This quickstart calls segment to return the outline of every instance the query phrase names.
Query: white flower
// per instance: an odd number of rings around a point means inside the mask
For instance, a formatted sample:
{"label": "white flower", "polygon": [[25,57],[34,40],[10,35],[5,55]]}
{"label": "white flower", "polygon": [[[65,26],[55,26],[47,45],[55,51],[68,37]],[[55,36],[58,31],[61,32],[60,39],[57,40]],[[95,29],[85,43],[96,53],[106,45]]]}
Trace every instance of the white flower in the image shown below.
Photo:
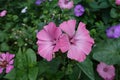
{"label": "white flower", "polygon": [[26,13],[28,7],[26,7],[22,9],[21,12],[22,13]]}

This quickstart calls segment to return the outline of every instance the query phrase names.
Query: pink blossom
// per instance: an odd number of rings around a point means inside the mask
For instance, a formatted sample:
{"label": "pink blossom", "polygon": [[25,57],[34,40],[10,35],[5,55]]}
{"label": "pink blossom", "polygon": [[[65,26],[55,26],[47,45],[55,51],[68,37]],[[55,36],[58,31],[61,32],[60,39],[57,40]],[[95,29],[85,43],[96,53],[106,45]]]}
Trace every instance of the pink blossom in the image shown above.
{"label": "pink blossom", "polygon": [[86,59],[86,55],[88,55],[90,53],[92,45],[94,44],[94,40],[90,37],[89,32],[86,28],[85,24],[81,22],[79,24],[77,31],[75,31],[76,21],[77,20],[68,20],[70,21],[66,21],[60,24],[60,27],[64,33],[65,33],[67,34],[62,34],[62,36],[60,38],[59,43],[61,51],[64,52],[68,51],[67,56],[68,58],[73,59],[80,62],[84,61]]}
{"label": "pink blossom", "polygon": [[117,0],[115,1],[116,5],[120,5],[120,0]]}
{"label": "pink blossom", "polygon": [[37,37],[38,39],[37,43],[38,47],[38,51],[39,55],[46,59],[48,60],[46,61],[51,61],[55,53],[55,52],[59,50],[58,40],[60,36],[62,33],[61,29],[60,29],[57,27],[56,26],[53,22],[51,22],[47,25],[43,27],[45,28],[43,29],[37,33]]}
{"label": "pink blossom", "polygon": [[2,10],[4,11],[0,12],[0,17],[4,17],[6,15],[7,11],[6,10]]}
{"label": "pink blossom", "polygon": [[74,2],[71,0],[72,1],[68,0],[59,0],[58,5],[61,7],[59,8],[65,9],[69,9],[73,8],[74,4],[73,6]]}
{"label": "pink blossom", "polygon": [[115,74],[115,69],[113,65],[108,65],[102,62],[99,62],[101,63],[97,65],[97,71],[101,77],[105,80],[114,80]]}
{"label": "pink blossom", "polygon": [[1,53],[0,56],[0,73],[2,73],[4,69],[6,69],[6,73],[8,73],[15,67],[13,66],[14,60],[13,59],[15,55],[13,54],[11,54],[7,52],[8,53]]}

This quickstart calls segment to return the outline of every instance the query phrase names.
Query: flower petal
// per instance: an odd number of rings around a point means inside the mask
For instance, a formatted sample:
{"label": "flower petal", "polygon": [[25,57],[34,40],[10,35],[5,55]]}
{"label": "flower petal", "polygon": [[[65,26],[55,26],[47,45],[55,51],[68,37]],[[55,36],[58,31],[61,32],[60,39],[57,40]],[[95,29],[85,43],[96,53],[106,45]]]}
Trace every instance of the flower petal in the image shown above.
{"label": "flower petal", "polygon": [[59,41],[59,45],[62,52],[65,52],[69,50],[70,44],[68,36],[65,34],[64,34],[60,37]]}
{"label": "flower petal", "polygon": [[[62,32],[60,34],[60,32],[56,26],[55,23],[51,22],[46,26],[44,28],[45,30],[54,40],[56,36],[58,37]],[[56,32],[57,34],[58,35],[55,34]]]}
{"label": "flower petal", "polygon": [[52,42],[44,41],[39,41],[41,40],[37,41],[38,47],[38,52],[40,53],[45,50],[46,50],[50,47],[52,47]]}
{"label": "flower petal", "polygon": [[5,53],[1,53],[0,56],[0,57],[3,62],[6,58],[6,54]]}
{"label": "flower petal", "polygon": [[80,42],[80,40],[76,42],[76,45],[79,49],[80,50],[83,52],[84,52],[84,54],[88,55],[90,52],[93,44],[89,42],[82,40]]}
{"label": "flower petal", "polygon": [[86,58],[85,54],[83,54],[85,53],[80,50],[78,50],[80,49],[76,47],[78,46],[72,45],[69,50],[67,56],[69,57],[67,58],[73,59],[79,62],[83,62]]}
{"label": "flower petal", "polygon": [[3,71],[3,68],[0,67],[0,75]]}
{"label": "flower petal", "polygon": [[13,58],[9,63],[9,64],[13,64],[14,62]]}
{"label": "flower petal", "polygon": [[9,65],[6,67],[6,73],[9,73],[14,67],[15,66]]}
{"label": "flower petal", "polygon": [[[44,29],[40,31],[37,33],[37,38],[40,40],[44,40],[49,41],[53,39],[51,37]],[[44,36],[44,37],[43,38],[43,36]]]}
{"label": "flower petal", "polygon": [[94,41],[90,36],[89,32],[86,28],[85,24],[81,22],[80,21],[78,28],[78,30],[76,32],[75,39],[84,40],[92,43],[93,45],[94,43]]}
{"label": "flower petal", "polygon": [[12,59],[16,56],[13,54],[8,53],[10,52],[6,52],[6,61],[8,62],[12,61],[10,60]]}
{"label": "flower petal", "polygon": [[75,30],[76,20],[68,20],[70,21],[66,21],[60,24],[60,28],[71,37],[73,37],[74,33],[75,35]]}
{"label": "flower petal", "polygon": [[40,52],[39,50],[39,46],[38,49],[38,51],[39,55],[46,59],[47,61],[51,61],[53,57],[54,51],[53,53],[53,48],[55,47],[52,46],[47,48],[46,48]]}

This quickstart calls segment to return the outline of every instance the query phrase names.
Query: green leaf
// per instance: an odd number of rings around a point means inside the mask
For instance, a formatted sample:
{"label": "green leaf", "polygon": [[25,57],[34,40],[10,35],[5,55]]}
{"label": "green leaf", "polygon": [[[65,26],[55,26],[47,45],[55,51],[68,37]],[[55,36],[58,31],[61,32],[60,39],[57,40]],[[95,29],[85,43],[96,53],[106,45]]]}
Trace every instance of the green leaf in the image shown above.
{"label": "green leaf", "polygon": [[25,62],[23,58],[24,58],[24,53],[23,55],[20,47],[16,55],[15,60],[15,67],[20,69],[24,69],[24,66]]}
{"label": "green leaf", "polygon": [[0,42],[4,41],[6,39],[7,35],[5,32],[1,31],[0,32]]}
{"label": "green leaf", "polygon": [[99,9],[98,3],[96,2],[91,2],[90,1],[89,6],[94,9]]}
{"label": "green leaf", "polygon": [[94,76],[93,65],[92,61],[91,60],[87,58],[85,61],[77,64],[82,71],[91,79],[89,80],[95,80]]}
{"label": "green leaf", "polygon": [[49,65],[44,61],[40,61],[39,64],[39,73],[40,75],[49,69]]}
{"label": "green leaf", "polygon": [[13,70],[9,72],[9,73],[4,76],[4,78],[11,80],[15,80],[16,76],[16,72],[14,68]]}
{"label": "green leaf", "polygon": [[1,51],[8,51],[9,49],[9,47],[7,43],[2,43],[0,46]]}
{"label": "green leaf", "polygon": [[15,62],[16,75],[16,79],[14,80],[18,79],[16,80],[28,80],[28,75],[27,71],[28,71],[27,63],[25,54],[21,49],[20,47],[17,54],[16,53]]}
{"label": "green leaf", "polygon": [[28,74],[29,80],[36,80],[38,73],[38,67],[31,67],[33,68],[29,68],[29,73]]}
{"label": "green leaf", "polygon": [[100,62],[104,62],[108,64],[120,64],[120,48],[119,50],[120,46],[120,39],[111,40],[109,39],[106,41],[101,42],[97,44],[96,45],[96,46],[93,50],[93,54],[94,52],[93,57],[94,59]]}
{"label": "green leaf", "polygon": [[110,12],[110,16],[113,18],[117,18],[118,16],[117,12],[115,8],[112,8]]}
{"label": "green leaf", "polygon": [[74,4],[79,4],[77,3],[83,1],[81,0],[74,0]]}
{"label": "green leaf", "polygon": [[107,2],[105,1],[101,2],[101,4],[99,6],[99,8],[108,8],[109,6]]}
{"label": "green leaf", "polygon": [[14,80],[28,80],[28,74],[26,70],[27,69],[21,69],[23,70],[17,69],[16,70],[16,79]]}
{"label": "green leaf", "polygon": [[69,79],[72,80],[78,80],[81,76],[81,71],[78,66],[75,65],[73,68],[73,70],[72,74],[69,75]]}
{"label": "green leaf", "polygon": [[28,63],[28,66],[31,67],[37,64],[36,59],[37,61],[36,57],[36,53],[31,49],[27,49],[26,54],[27,59]]}
{"label": "green leaf", "polygon": [[[49,68],[48,73],[53,74],[55,73],[55,75],[57,71],[61,62],[59,57],[56,58],[55,58],[50,62],[48,62]],[[54,65],[56,66],[53,66]]]}

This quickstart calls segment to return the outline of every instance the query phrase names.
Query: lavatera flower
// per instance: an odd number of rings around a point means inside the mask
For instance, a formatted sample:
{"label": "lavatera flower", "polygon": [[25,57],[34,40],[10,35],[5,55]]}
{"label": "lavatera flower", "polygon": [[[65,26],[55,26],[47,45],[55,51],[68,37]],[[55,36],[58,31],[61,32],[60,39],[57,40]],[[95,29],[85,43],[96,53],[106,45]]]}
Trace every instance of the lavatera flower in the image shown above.
{"label": "lavatera flower", "polygon": [[94,44],[94,42],[93,38],[91,38],[87,29],[86,30],[86,25],[82,22],[80,22],[78,27],[77,31],[75,31],[76,21],[77,20],[68,20],[70,21],[66,21],[60,24],[60,26],[59,26],[65,34],[61,34],[63,35],[60,37],[59,43],[61,51],[64,52],[68,51],[67,53],[67,57],[71,59],[75,60],[79,62],[83,62],[86,58],[86,54],[87,55],[90,53],[92,45]]}
{"label": "lavatera flower", "polygon": [[0,73],[2,73],[5,68],[6,73],[8,73],[14,68],[13,63],[14,63],[14,59],[13,59],[15,55],[13,54],[11,54],[7,52],[8,53],[1,53],[0,56]]}
{"label": "lavatera flower", "polygon": [[65,9],[69,9],[73,8],[74,4],[75,3],[71,0],[59,0],[58,4],[60,8]]}
{"label": "lavatera flower", "polygon": [[114,80],[115,76],[115,67],[112,65],[108,65],[102,62],[100,62],[97,66],[97,71],[100,76],[105,80]]}
{"label": "lavatera flower", "polygon": [[59,50],[58,40],[60,36],[62,33],[61,29],[57,27],[56,26],[53,22],[51,22],[47,25],[43,27],[45,28],[41,30],[37,33],[38,42],[37,40],[38,50],[38,54],[44,58],[48,61],[51,61],[55,54],[55,52]]}

